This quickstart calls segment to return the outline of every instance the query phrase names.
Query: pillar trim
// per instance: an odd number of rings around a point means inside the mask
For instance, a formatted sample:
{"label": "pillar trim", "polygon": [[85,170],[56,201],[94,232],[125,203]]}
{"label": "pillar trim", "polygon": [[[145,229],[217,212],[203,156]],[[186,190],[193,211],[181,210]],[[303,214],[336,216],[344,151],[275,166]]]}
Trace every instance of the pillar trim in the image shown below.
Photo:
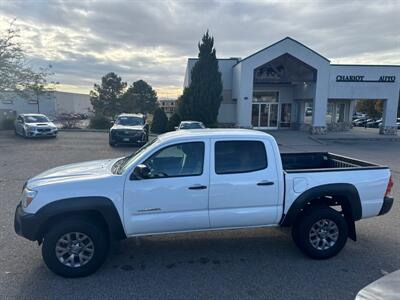
{"label": "pillar trim", "polygon": [[384,126],[382,125],[379,129],[379,134],[384,135],[397,135],[397,126]]}
{"label": "pillar trim", "polygon": [[310,131],[311,134],[314,135],[326,135],[327,133],[327,127],[325,126],[311,126]]}

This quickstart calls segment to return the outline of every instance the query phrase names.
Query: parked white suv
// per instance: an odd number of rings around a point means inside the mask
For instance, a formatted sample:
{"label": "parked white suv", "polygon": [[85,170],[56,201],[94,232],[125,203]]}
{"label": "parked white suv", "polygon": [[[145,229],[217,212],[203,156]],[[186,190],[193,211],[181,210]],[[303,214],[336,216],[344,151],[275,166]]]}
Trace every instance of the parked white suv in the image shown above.
{"label": "parked white suv", "polygon": [[21,114],[17,116],[15,123],[15,133],[22,136],[27,138],[30,137],[41,137],[45,136],[52,137],[57,137],[58,130],[54,123],[50,121],[48,117],[42,114]]}
{"label": "parked white suv", "polygon": [[356,240],[355,221],[384,214],[390,210],[393,203],[392,190],[393,183],[389,168],[362,161],[325,152],[280,154],[277,143],[271,135],[257,131],[239,129],[219,130],[204,129],[176,131],[162,135],[148,143],[137,152],[124,158],[78,163],[52,169],[36,176],[26,182],[15,215],[15,230],[20,235],[43,244],[42,255],[47,266],[57,274],[68,277],[86,276],[99,268],[105,259],[111,239],[122,239],[130,237],[171,233],[276,226],[292,226],[293,240],[304,253],[313,258],[324,259],[334,256],[343,248],[348,238]]}

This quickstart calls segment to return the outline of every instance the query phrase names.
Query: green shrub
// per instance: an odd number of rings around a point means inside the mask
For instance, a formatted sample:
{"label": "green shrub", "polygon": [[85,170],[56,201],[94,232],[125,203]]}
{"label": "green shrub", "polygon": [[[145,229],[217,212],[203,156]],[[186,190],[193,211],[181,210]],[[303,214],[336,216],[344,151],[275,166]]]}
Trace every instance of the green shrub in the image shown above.
{"label": "green shrub", "polygon": [[10,130],[14,129],[14,126],[15,118],[6,118],[1,121],[1,124],[0,128],[4,130]]}
{"label": "green shrub", "polygon": [[89,127],[95,129],[108,129],[112,126],[111,122],[112,121],[107,118],[103,116],[95,116],[90,119]]}
{"label": "green shrub", "polygon": [[166,132],[167,125],[168,121],[168,119],[165,113],[161,108],[157,108],[154,112],[153,119],[151,126],[151,130],[152,132],[160,134]]}
{"label": "green shrub", "polygon": [[176,129],[174,128],[180,125],[181,120],[180,116],[176,113],[174,113],[170,118],[168,121],[167,126],[167,131],[173,131]]}

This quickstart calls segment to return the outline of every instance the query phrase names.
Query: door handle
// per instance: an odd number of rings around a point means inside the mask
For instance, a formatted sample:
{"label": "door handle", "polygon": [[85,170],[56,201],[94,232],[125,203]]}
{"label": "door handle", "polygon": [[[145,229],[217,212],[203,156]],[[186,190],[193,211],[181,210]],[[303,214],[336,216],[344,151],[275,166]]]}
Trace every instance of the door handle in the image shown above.
{"label": "door handle", "polygon": [[200,190],[205,189],[208,187],[200,184],[196,184],[196,185],[191,186],[187,189],[194,190]]}
{"label": "door handle", "polygon": [[157,211],[161,211],[161,208],[146,208],[144,209],[138,210],[138,212],[148,212]]}
{"label": "door handle", "polygon": [[258,186],[262,186],[273,185],[274,183],[274,182],[266,180],[262,180],[264,181],[259,181],[261,182],[257,183]]}

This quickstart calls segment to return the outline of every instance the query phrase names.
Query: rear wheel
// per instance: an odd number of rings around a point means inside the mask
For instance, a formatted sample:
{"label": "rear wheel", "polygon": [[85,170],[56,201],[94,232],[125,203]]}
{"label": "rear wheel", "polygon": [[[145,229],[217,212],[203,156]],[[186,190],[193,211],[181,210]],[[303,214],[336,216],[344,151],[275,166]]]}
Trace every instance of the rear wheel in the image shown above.
{"label": "rear wheel", "polygon": [[70,218],[54,226],[45,234],[42,249],[42,256],[46,264],[50,270],[59,275],[65,277],[79,277],[86,276],[93,273],[102,265],[106,258],[108,252],[109,244],[106,233],[102,226],[76,218]]}
{"label": "rear wheel", "polygon": [[292,229],[292,234],[294,242],[300,249],[304,253],[310,257],[316,259],[326,259],[337,255],[345,245],[348,237],[348,229],[347,224],[343,216],[337,211],[329,207],[317,207],[305,211],[303,215],[299,217]]}

